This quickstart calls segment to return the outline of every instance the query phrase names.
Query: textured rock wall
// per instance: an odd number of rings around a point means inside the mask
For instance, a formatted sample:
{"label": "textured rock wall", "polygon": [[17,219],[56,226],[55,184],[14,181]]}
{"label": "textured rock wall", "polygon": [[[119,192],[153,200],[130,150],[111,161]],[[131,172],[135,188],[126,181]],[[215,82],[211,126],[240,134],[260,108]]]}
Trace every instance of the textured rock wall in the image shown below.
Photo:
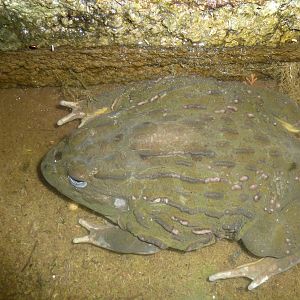
{"label": "textured rock wall", "polygon": [[287,62],[300,62],[300,0],[206,0],[145,0],[141,1],[127,0],[0,0],[0,87],[22,86],[73,85],[80,81],[86,84],[94,84],[144,79],[167,75],[198,74],[226,79],[242,79],[254,72],[259,78],[278,78],[278,68]]}
{"label": "textured rock wall", "polygon": [[209,0],[205,1],[201,0],[145,0],[141,1],[127,0],[76,0],[72,1],[66,0],[0,0],[0,50],[10,50],[23,49],[31,45],[42,47],[57,46],[72,46],[83,48],[109,45],[174,47],[175,46],[213,47],[218,46],[246,46],[261,45],[272,46],[298,40],[300,35],[300,1],[294,0],[261,1],[257,0]]}

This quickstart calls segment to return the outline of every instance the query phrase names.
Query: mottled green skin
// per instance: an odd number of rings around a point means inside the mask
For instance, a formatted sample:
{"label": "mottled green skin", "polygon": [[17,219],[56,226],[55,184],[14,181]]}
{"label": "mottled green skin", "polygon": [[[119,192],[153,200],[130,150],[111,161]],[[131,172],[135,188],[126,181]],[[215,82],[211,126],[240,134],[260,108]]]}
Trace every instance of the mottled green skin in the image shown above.
{"label": "mottled green skin", "polygon": [[[106,97],[111,104],[115,101],[116,107],[113,113],[96,117],[61,142],[48,153],[42,164],[42,171],[48,182],[61,192],[75,201],[99,213],[140,239],[152,243],[161,248],[172,248],[189,251],[211,244],[220,238],[242,240],[249,251],[258,256],[284,257],[300,248],[300,209],[299,194],[300,190],[299,173],[300,142],[295,134],[288,131],[278,119],[294,124],[299,120],[299,109],[291,100],[270,90],[263,90],[240,83],[224,82],[196,77],[170,78],[130,85],[100,97]],[[87,182],[87,187],[75,188],[67,177]],[[90,103],[89,110],[100,107],[100,103]]]}

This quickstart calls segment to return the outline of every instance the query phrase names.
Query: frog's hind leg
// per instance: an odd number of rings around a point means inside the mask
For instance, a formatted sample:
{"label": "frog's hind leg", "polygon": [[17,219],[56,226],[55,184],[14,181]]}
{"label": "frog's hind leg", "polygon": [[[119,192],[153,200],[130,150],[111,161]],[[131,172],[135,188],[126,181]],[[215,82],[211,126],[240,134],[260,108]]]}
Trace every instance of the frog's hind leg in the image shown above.
{"label": "frog's hind leg", "polygon": [[263,258],[255,262],[242,265],[234,269],[229,270],[224,272],[220,272],[210,276],[209,279],[211,281],[215,281],[220,279],[224,279],[238,277],[246,277],[252,280],[251,284],[248,286],[248,290],[252,290],[268,280],[271,277],[275,275],[285,271],[299,263],[300,263],[300,250],[294,254],[283,258],[275,258],[269,257]]}
{"label": "frog's hind leg", "polygon": [[110,225],[98,225],[92,224],[82,219],[79,219],[79,223],[89,231],[89,235],[73,239],[73,243],[89,243],[97,246],[103,248],[116,252],[121,253],[146,254],[152,254],[157,252],[161,249],[154,245],[144,242],[140,240],[129,232],[123,230],[116,226]]}
{"label": "frog's hind leg", "polygon": [[299,216],[300,206],[300,201],[292,201],[283,209],[272,214],[267,214],[262,218],[257,219],[254,225],[240,237],[245,247],[253,254],[259,257],[265,257],[253,263],[243,265],[235,269],[215,274],[209,277],[209,281],[237,277],[249,277],[253,282],[247,287],[250,291],[266,281],[271,277],[287,270],[300,263],[300,220]]}

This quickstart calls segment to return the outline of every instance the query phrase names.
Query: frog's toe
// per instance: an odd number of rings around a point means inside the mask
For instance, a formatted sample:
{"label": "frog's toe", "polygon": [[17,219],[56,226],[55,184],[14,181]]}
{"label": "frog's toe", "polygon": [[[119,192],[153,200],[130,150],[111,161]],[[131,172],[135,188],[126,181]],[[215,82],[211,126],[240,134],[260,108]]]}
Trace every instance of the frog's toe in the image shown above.
{"label": "frog's toe", "polygon": [[76,119],[80,119],[81,120],[79,125],[78,128],[82,127],[85,124],[92,119],[93,119],[103,114],[105,114],[111,112],[111,110],[107,107],[102,107],[97,109],[95,108],[89,112],[82,101],[78,102],[74,102],[66,101],[62,100],[61,102],[60,100],[60,105],[71,109],[71,111],[69,114],[57,121],[57,125],[61,126],[62,125]]}
{"label": "frog's toe", "polygon": [[[74,102],[66,101],[62,100],[61,102],[60,100],[60,105],[66,107],[71,108],[72,111],[66,116],[57,121],[57,125],[61,126],[62,125],[76,119],[81,119],[82,121],[85,117],[86,115],[87,114],[83,112],[81,107],[79,103],[78,102]],[[81,125],[80,123],[79,127]]]}
{"label": "frog's toe", "polygon": [[220,279],[224,279],[238,277],[246,277],[252,280],[251,284],[248,286],[248,290],[252,290],[268,280],[271,277],[287,270],[300,262],[300,253],[296,253],[296,254],[281,258],[277,259],[278,258],[267,257],[259,260],[255,262],[242,265],[234,269],[223,272],[221,272],[211,275],[209,278],[210,281],[215,281]]}
{"label": "frog's toe", "polygon": [[159,251],[160,249],[154,245],[144,242],[140,240],[129,232],[123,230],[116,226],[110,225],[98,225],[90,223],[82,219],[79,219],[79,223],[89,231],[89,235],[73,239],[73,243],[89,243],[105,249],[111,250],[115,252],[122,253],[147,254],[152,254]]}
{"label": "frog's toe", "polygon": [[264,273],[266,272],[261,272],[260,268],[257,268],[256,263],[257,263],[263,260],[259,260],[258,262],[251,263],[242,265],[234,269],[229,270],[222,272],[217,273],[210,276],[209,275],[209,280],[211,281],[215,281],[220,279],[224,279],[238,277],[246,277],[252,280],[251,284],[248,287],[249,291],[255,288],[264,282],[268,280],[269,277]]}

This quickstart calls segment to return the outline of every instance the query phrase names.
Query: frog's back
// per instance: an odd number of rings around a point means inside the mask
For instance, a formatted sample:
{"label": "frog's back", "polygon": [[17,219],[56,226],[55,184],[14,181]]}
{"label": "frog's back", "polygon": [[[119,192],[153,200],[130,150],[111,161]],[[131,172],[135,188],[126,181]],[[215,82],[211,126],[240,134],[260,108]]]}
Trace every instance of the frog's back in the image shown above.
{"label": "frog's back", "polygon": [[[166,79],[156,82],[148,82],[132,86],[119,97],[116,112],[92,120],[69,139],[73,156],[78,158],[84,153],[84,160],[93,163],[94,173],[89,185],[91,193],[108,195],[127,208],[108,216],[115,222],[141,239],[157,245],[162,248],[171,247],[184,250],[191,250],[214,242],[216,238],[241,239],[246,232],[255,232],[256,223],[267,215],[275,225],[276,215],[299,194],[298,167],[300,142],[282,124],[281,119],[293,124],[297,119],[298,110],[295,105],[270,91],[252,89],[239,83],[227,83],[193,77],[176,79]],[[100,199],[91,197],[89,201],[97,203]],[[100,207],[97,212],[104,213]],[[82,204],[89,206],[87,201]]]}

